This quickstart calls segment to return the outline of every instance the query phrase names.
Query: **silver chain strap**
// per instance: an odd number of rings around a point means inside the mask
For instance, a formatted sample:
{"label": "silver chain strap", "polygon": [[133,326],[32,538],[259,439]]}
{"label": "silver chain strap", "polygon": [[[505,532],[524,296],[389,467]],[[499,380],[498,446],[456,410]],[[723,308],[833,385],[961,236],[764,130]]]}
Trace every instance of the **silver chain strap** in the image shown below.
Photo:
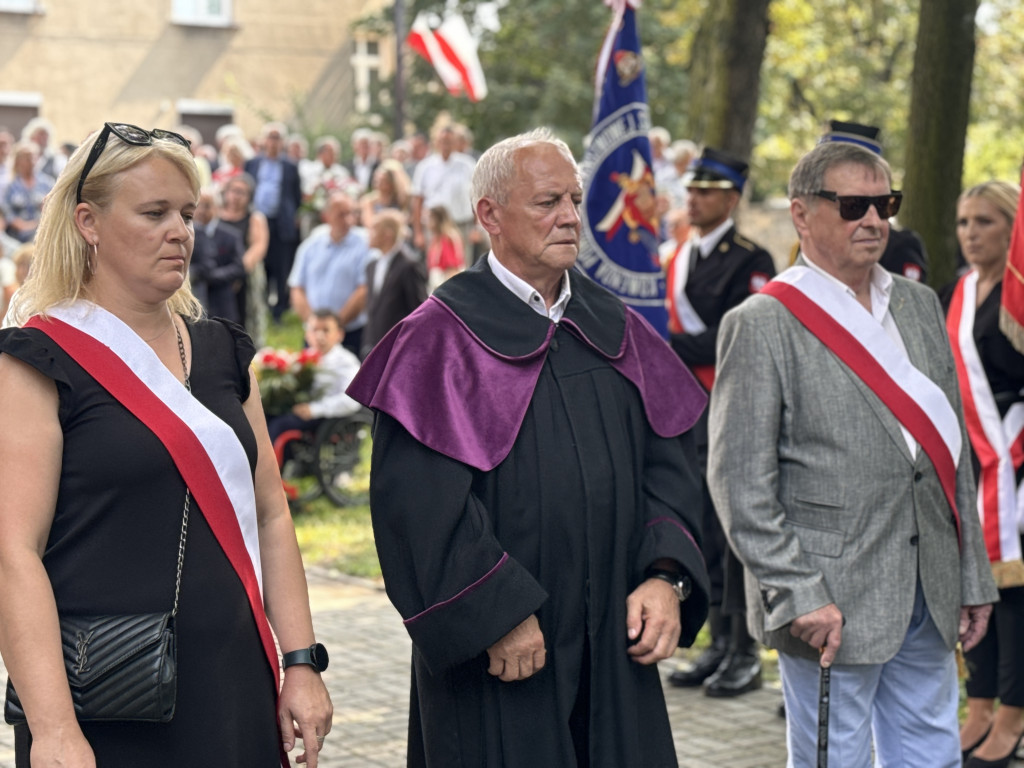
{"label": "silver chain strap", "polygon": [[[177,561],[177,569],[174,600],[174,605],[171,614],[172,618],[176,616],[178,611],[186,541],[190,506],[190,492],[186,484],[182,524]],[[190,379],[182,336],[178,327],[172,316],[172,323],[175,328],[179,353],[181,361],[184,379],[184,387],[191,393]]]}
{"label": "silver chain strap", "polygon": [[174,600],[174,605],[171,613],[172,617],[176,616],[178,610],[186,541],[187,535],[190,500],[190,494],[188,488],[186,487],[182,525],[177,562],[177,570]]}

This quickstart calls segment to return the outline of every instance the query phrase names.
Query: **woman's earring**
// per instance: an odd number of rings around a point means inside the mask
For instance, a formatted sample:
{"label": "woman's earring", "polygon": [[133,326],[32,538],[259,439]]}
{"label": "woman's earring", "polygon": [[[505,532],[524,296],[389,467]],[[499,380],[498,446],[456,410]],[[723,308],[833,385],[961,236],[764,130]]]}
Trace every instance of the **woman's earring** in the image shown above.
{"label": "woman's earring", "polygon": [[88,267],[90,274],[95,274],[95,262],[98,261],[98,243],[94,242],[90,244],[92,248],[93,253],[93,257],[87,259]]}

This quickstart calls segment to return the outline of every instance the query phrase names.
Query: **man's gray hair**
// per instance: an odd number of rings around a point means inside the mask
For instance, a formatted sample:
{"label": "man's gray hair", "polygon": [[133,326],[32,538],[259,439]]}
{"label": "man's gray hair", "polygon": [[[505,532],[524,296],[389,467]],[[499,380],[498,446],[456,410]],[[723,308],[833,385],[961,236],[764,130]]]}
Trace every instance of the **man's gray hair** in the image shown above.
{"label": "man's gray hair", "polygon": [[546,144],[554,147],[570,162],[575,170],[578,180],[582,183],[577,164],[567,144],[556,136],[550,129],[543,127],[502,140],[486,150],[477,162],[473,176],[471,191],[471,200],[474,210],[481,199],[486,197],[494,200],[501,205],[507,204],[509,187],[514,183],[517,173],[516,154],[522,150],[537,145]]}
{"label": "man's gray hair", "polygon": [[314,155],[318,155],[325,146],[330,146],[339,158],[341,154],[341,143],[335,136],[325,135],[317,138],[314,144]]}
{"label": "man's gray hair", "polygon": [[273,121],[263,124],[260,134],[261,138],[265,138],[272,132],[278,133],[282,141],[286,140],[289,134],[288,126],[285,123],[277,121]]}
{"label": "man's gray hair", "polygon": [[824,181],[826,173],[835,166],[850,164],[857,165],[872,169],[874,173],[887,179],[891,188],[892,180],[892,173],[888,162],[881,156],[857,145],[846,142],[831,142],[818,145],[800,159],[792,173],[789,181],[788,194],[790,199],[808,196],[824,189]]}

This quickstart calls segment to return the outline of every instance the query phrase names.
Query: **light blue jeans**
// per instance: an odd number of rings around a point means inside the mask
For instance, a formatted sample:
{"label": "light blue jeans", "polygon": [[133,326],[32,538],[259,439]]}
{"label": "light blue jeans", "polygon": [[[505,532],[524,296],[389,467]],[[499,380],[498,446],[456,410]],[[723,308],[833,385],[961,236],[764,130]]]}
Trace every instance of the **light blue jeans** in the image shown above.
{"label": "light blue jeans", "polygon": [[[833,665],[831,673],[829,731],[829,768],[867,768],[872,765],[872,736],[875,768],[961,768],[961,759],[957,710],[959,693],[955,655],[946,648],[929,614],[918,584],[913,613],[904,643],[894,658],[881,665]],[[781,653],[779,659],[787,721],[788,768],[814,768],[817,764],[817,731],[820,670],[817,662]]]}

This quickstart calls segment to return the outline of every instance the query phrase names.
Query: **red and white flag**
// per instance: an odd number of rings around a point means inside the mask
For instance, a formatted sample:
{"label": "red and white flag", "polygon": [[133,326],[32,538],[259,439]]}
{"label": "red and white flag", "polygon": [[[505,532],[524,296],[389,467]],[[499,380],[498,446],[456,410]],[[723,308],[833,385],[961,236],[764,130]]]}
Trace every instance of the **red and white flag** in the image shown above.
{"label": "red and white flag", "polygon": [[458,14],[448,15],[437,29],[431,29],[427,14],[421,12],[417,15],[406,41],[411,47],[432,64],[450,93],[457,96],[464,93],[472,102],[481,101],[487,94],[487,88],[477,51],[477,43],[462,16]]}
{"label": "red and white flag", "polygon": [[[1012,233],[1007,265],[1002,288],[1000,320],[1000,328],[1017,350],[1024,353],[1024,195],[1021,195]],[[1022,182],[1024,182],[1024,173],[1022,173]]]}

